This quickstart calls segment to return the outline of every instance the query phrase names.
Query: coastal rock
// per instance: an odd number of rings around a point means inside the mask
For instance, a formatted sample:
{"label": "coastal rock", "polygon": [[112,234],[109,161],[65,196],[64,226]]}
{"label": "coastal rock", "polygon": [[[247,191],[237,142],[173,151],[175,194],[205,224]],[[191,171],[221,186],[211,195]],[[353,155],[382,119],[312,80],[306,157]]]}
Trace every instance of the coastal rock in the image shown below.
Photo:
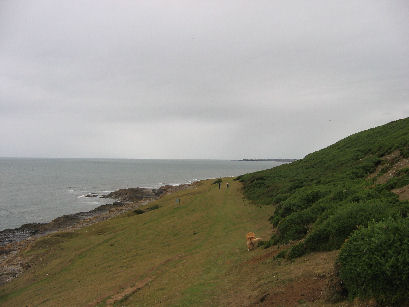
{"label": "coastal rock", "polygon": [[23,271],[23,270],[22,266],[18,265],[6,265],[0,272],[0,285],[4,284],[19,276]]}
{"label": "coastal rock", "polygon": [[98,194],[94,193],[90,193],[86,195],[85,196],[85,197],[92,198],[98,197]]}
{"label": "coastal rock", "polygon": [[156,195],[154,196],[159,197],[167,193],[174,192],[178,191],[179,190],[187,188],[190,185],[188,184],[182,184],[177,186],[169,185],[161,186],[161,187],[157,189],[153,189],[152,192]]}
{"label": "coastal rock", "polygon": [[141,188],[137,187],[138,188],[134,188],[120,189],[116,191],[112,192],[105,196],[103,197],[105,198],[109,198],[116,199],[122,202],[135,202],[140,201],[144,199],[150,198],[154,198],[156,195],[154,194],[152,189],[145,188]]}
{"label": "coastal rock", "polygon": [[[25,224],[18,228],[0,231],[0,247],[3,247],[11,243],[22,241],[36,235],[46,234],[51,232],[74,226],[80,223],[81,221],[99,216],[119,207],[123,207],[125,203],[119,202],[115,202],[112,204],[105,204],[87,212],[82,212],[60,216],[48,223],[33,223]],[[0,253],[6,253],[8,249],[0,249]]]}

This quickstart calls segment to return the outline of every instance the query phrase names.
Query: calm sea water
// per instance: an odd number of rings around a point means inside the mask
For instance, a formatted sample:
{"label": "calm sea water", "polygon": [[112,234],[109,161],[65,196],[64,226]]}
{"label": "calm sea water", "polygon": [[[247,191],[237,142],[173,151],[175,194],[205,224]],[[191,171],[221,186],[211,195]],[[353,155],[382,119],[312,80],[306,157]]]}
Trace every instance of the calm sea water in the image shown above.
{"label": "calm sea water", "polygon": [[25,223],[40,222],[47,222],[61,215],[91,210],[100,205],[107,203],[107,199],[83,197],[89,193],[105,194],[120,188],[137,187],[157,187],[167,184],[174,184],[190,183],[199,179],[233,176],[273,167],[282,164],[277,162],[253,162],[218,160],[131,160],[97,159],[24,159],[0,158],[0,230],[18,227]]}

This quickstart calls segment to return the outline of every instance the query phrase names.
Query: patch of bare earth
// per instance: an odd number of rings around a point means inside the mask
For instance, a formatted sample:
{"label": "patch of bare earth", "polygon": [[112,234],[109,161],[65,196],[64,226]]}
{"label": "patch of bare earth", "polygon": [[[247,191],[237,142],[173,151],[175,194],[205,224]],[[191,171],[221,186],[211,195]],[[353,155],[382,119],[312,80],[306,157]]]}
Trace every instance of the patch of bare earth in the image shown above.
{"label": "patch of bare earth", "polygon": [[26,241],[18,242],[14,243],[7,246],[0,246],[0,286],[21,275],[24,271],[30,267],[29,260],[21,257],[20,251],[26,249],[33,240],[24,240]]}
{"label": "patch of bare earth", "polygon": [[334,273],[334,262],[338,251],[328,252],[313,253],[299,258],[294,261],[282,260],[276,261],[277,265],[273,273],[276,281],[271,289],[263,294],[258,299],[253,305],[262,306],[294,306],[305,303],[312,303],[317,306],[325,304],[325,294],[331,277]]}
{"label": "patch of bare earth", "polygon": [[121,292],[115,295],[111,298],[107,300],[106,305],[108,306],[112,306],[116,303],[133,294],[137,291],[141,289],[150,282],[152,281],[152,278],[147,277],[141,281],[137,282],[134,286],[129,287],[125,289]]}
{"label": "patch of bare earth", "polygon": [[409,185],[407,185],[405,186],[400,188],[394,189],[391,191],[399,196],[399,200],[402,201],[409,200]]}
{"label": "patch of bare earth", "polygon": [[277,249],[278,250],[273,250],[259,256],[256,256],[250,259],[246,262],[246,265],[256,264],[261,263],[261,262],[270,260],[278,254],[279,250]]}
{"label": "patch of bare earth", "polygon": [[377,179],[377,183],[379,184],[383,184],[385,183],[395,176],[398,171],[402,169],[407,168],[409,167],[409,158],[404,158],[406,159],[401,159],[394,164],[393,165],[390,170],[389,170],[384,174],[378,177]]}
{"label": "patch of bare earth", "polygon": [[[400,151],[396,150],[390,154],[380,158],[384,161],[377,168],[374,173],[370,174],[368,177],[368,179],[376,178],[376,184],[384,184],[394,177],[398,171],[405,168],[409,168],[409,158],[400,158]],[[401,201],[409,200],[409,185],[392,190],[392,192],[398,195]],[[379,174],[385,167],[389,167],[388,171],[381,175]]]}
{"label": "patch of bare earth", "polygon": [[373,173],[368,176],[368,179],[371,179],[377,177],[383,168],[387,165],[391,163],[392,163],[392,161],[396,159],[400,156],[400,152],[401,151],[397,150],[392,153],[388,155],[383,156],[381,159],[383,162],[379,165],[378,165],[376,169]]}
{"label": "patch of bare earth", "polygon": [[[384,161],[377,167],[374,173],[373,173],[368,176],[369,179],[376,177],[376,184],[383,184],[385,183],[395,176],[398,171],[405,168],[409,167],[409,158],[400,158],[400,151],[396,150],[390,154],[385,156],[380,159]],[[389,166],[389,170],[385,173],[381,175],[379,175],[382,169]]]}
{"label": "patch of bare earth", "polygon": [[299,258],[292,261],[275,257],[282,251],[289,248],[290,245],[279,247],[275,246],[265,250],[260,248],[256,249],[253,253],[253,255],[234,269],[234,280],[231,281],[232,286],[224,290],[223,299],[217,304],[223,306],[295,306],[306,303],[315,306],[331,306],[326,301],[326,295],[331,277],[334,275],[334,264],[338,251],[313,253]]}
{"label": "patch of bare earth", "polygon": [[263,306],[294,306],[298,304],[309,302],[314,302],[322,298],[327,283],[325,276],[321,278],[307,278],[289,282],[289,283],[277,287],[269,293],[267,293],[260,298],[259,302],[254,305]]}

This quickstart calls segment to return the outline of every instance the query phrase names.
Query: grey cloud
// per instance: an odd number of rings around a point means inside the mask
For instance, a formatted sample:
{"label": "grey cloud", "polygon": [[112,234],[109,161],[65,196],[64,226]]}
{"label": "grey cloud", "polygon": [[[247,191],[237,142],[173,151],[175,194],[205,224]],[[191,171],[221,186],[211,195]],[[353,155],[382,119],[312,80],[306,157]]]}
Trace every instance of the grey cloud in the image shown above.
{"label": "grey cloud", "polygon": [[[336,2],[322,1],[175,1],[80,1],[38,1],[31,3],[7,0],[0,3],[0,135],[0,155],[90,156],[131,157],[200,157],[239,158],[246,155],[299,157],[356,131],[408,115],[409,77],[409,31],[407,26],[409,7],[405,1],[352,1]],[[115,139],[115,149],[105,146],[108,138]],[[130,145],[137,139],[143,139],[144,147]],[[194,139],[195,147],[187,141]]]}

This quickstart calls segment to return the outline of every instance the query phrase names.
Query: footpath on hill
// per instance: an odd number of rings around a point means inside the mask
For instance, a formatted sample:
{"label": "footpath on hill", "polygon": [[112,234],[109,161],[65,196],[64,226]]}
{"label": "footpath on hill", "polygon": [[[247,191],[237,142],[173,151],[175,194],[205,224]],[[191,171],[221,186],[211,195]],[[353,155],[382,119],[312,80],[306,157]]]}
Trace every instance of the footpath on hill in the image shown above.
{"label": "footpath on hill", "polygon": [[323,306],[326,284],[332,273],[334,260],[337,252],[313,253],[292,262],[275,257],[281,250],[275,247],[247,252],[245,234],[250,231],[267,240],[271,235],[272,227],[268,220],[274,209],[270,206],[259,206],[250,203],[241,195],[241,184],[225,177],[220,188],[209,180],[200,182],[187,189],[166,195],[139,210],[131,211],[121,216],[70,232],[56,233],[39,239],[21,254],[30,266],[22,276],[3,286],[0,290],[0,306],[205,306],[248,306],[252,305],[289,306],[300,304]]}

